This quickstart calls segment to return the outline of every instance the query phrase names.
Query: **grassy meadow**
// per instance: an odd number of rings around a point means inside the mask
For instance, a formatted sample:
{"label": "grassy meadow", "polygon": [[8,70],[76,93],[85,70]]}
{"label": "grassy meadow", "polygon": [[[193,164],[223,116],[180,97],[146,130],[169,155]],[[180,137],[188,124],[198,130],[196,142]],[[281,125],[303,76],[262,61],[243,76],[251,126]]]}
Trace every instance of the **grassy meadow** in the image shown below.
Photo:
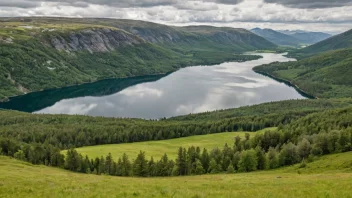
{"label": "grassy meadow", "polygon": [[[91,158],[97,158],[95,157],[105,156],[110,152],[115,159],[122,156],[124,152],[131,158],[135,158],[140,151],[145,151],[148,160],[152,156],[158,160],[166,153],[170,159],[176,159],[177,155],[177,151],[179,147],[187,148],[193,146],[197,147],[198,145],[201,149],[205,148],[209,150],[217,147],[222,148],[226,143],[232,146],[234,141],[234,137],[239,136],[244,139],[246,133],[249,133],[254,135],[253,132],[225,132],[225,133],[202,135],[188,137],[175,139],[156,141],[139,142],[133,143],[117,144],[90,146],[75,149],[84,156],[87,155]],[[257,133],[263,132],[269,130],[274,130],[277,128],[268,128],[263,130],[256,132]],[[67,153],[64,150],[63,153]]]}
{"label": "grassy meadow", "polygon": [[61,169],[34,165],[6,157],[0,155],[0,195],[5,198],[16,197],[76,197],[186,197],[276,197],[352,197],[352,152],[346,153],[324,156],[302,168],[297,165],[276,170],[236,174],[227,174],[196,176],[165,178],[128,178],[80,174],[67,171]]}

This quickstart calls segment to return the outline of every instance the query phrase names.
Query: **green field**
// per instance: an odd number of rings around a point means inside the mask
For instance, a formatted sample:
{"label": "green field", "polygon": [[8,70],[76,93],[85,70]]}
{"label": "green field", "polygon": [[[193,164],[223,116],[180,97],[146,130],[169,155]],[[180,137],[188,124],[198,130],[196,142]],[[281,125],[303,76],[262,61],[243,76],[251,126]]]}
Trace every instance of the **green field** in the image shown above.
{"label": "green field", "polygon": [[217,175],[211,175],[165,178],[126,178],[80,174],[74,173],[60,169],[43,166],[37,166],[24,162],[0,156],[0,193],[1,197],[99,197],[271,197],[351,197],[352,193],[352,152],[337,154],[325,156],[312,163],[308,163],[306,168],[299,169],[298,165],[277,170],[228,175],[223,174]]}
{"label": "green field", "polygon": [[[234,141],[234,137],[239,136],[244,138],[246,132],[225,132],[227,133],[210,134],[206,135],[194,136],[182,138],[168,140],[156,141],[151,141],[134,143],[118,144],[107,145],[89,146],[75,149],[84,156],[87,155],[91,158],[106,156],[109,152],[116,159],[126,153],[129,157],[134,158],[137,156],[140,151],[145,151],[148,159],[152,156],[156,159],[160,159],[165,152],[170,159],[176,159],[178,147],[182,147],[187,148],[193,146],[197,147],[198,145],[201,149],[206,148],[210,150],[217,147],[222,148],[226,143],[232,147]],[[269,128],[257,132],[263,132],[267,130],[275,130],[275,128]],[[249,133],[255,135],[252,133],[248,132]]]}

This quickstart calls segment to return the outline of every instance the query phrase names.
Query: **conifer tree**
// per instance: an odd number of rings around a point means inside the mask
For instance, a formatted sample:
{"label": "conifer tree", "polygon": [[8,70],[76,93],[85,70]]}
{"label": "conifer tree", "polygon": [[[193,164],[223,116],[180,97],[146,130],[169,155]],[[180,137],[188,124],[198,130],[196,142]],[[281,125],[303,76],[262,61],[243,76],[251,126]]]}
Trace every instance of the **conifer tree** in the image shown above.
{"label": "conifer tree", "polygon": [[209,168],[210,159],[207,149],[204,148],[202,153],[201,156],[201,160],[202,166],[204,169],[206,173]]}
{"label": "conifer tree", "polygon": [[195,173],[196,175],[200,175],[205,173],[205,169],[204,169],[200,160],[198,158],[195,163],[195,168],[196,166],[195,171]]}
{"label": "conifer tree", "polygon": [[122,158],[121,165],[121,176],[130,176],[132,171],[132,165],[126,153],[124,153]]}
{"label": "conifer tree", "polygon": [[178,173],[178,175],[186,175],[187,171],[186,166],[186,157],[184,153],[184,150],[181,146],[178,151],[178,154],[176,162]]}
{"label": "conifer tree", "polygon": [[136,176],[143,177],[147,177],[148,175],[148,162],[145,158],[145,153],[141,151],[140,152],[137,157],[134,161],[133,166],[133,175]]}

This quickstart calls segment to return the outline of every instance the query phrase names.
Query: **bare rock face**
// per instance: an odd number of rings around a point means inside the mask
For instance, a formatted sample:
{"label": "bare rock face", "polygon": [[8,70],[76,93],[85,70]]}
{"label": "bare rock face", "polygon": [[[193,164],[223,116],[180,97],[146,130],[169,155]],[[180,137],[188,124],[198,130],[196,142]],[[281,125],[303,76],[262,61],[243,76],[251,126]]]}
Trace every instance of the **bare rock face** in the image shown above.
{"label": "bare rock face", "polygon": [[90,29],[82,30],[78,32],[73,32],[66,36],[56,35],[51,37],[51,43],[54,48],[58,50],[63,51],[71,52],[85,50],[89,51],[90,53],[99,52],[109,52],[121,47],[137,45],[140,44],[145,43],[145,41],[133,35],[128,33],[121,30],[113,30],[106,28],[102,28],[98,29]]}

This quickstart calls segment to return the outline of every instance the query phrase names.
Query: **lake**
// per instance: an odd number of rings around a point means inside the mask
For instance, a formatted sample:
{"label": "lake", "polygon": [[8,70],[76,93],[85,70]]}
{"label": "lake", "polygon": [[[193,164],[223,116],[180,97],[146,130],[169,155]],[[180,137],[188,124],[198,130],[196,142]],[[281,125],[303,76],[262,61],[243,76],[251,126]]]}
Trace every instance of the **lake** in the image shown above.
{"label": "lake", "polygon": [[232,62],[211,66],[197,66],[184,68],[170,74],[106,80],[92,83],[75,86],[30,93],[30,94],[12,98],[9,102],[4,103],[0,103],[0,108],[12,109],[22,111],[34,113],[55,114],[74,114],[109,117],[127,117],[153,119],[224,109],[256,104],[273,101],[293,99],[301,99],[305,98],[292,87],[262,75],[256,73],[251,69],[255,66],[266,64],[277,61],[281,62],[294,61],[296,60],[285,57],[284,54],[262,53],[256,53],[256,55],[260,55],[264,57],[258,60],[237,63],[239,62]]}

